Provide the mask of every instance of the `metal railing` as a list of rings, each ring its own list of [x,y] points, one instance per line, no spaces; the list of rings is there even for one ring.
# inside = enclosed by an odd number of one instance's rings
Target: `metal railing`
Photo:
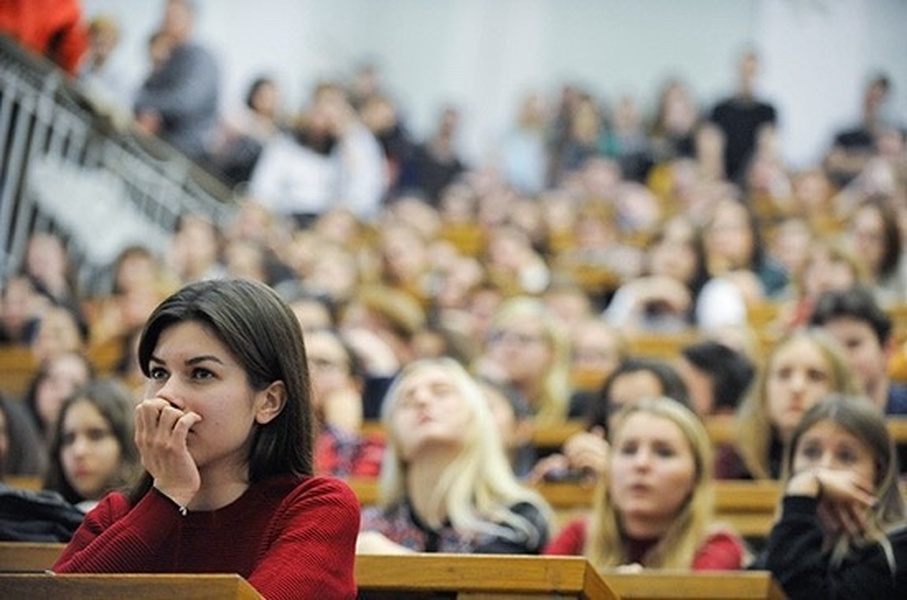
[[[181,214],[199,213],[222,225],[229,219],[235,206],[229,189],[178,152],[157,139],[127,127],[114,127],[111,117],[93,109],[88,99],[51,63],[27,51],[6,36],[0,35],[0,284],[21,268],[28,239],[35,232],[54,231],[65,240],[68,252],[78,266],[78,280],[83,291],[99,291],[109,284],[109,268],[117,253],[127,245],[140,243],[162,254]]]

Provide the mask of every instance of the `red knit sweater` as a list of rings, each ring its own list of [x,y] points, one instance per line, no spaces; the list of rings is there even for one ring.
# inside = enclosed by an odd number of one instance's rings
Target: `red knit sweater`
[[[354,575],[355,544],[359,526],[360,510],[358,500],[350,488],[338,479],[319,477],[298,479],[284,475],[254,484],[236,501],[218,510],[180,514],[176,505],[154,488],[132,508],[124,494],[110,494],[88,515],[52,569],[62,573],[238,573],[267,598],[356,598]]]

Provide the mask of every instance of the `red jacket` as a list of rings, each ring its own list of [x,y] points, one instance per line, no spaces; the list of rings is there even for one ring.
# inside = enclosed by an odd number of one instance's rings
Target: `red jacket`
[[[81,4],[76,0],[1,0],[0,5],[0,32],[8,34],[26,48],[51,60],[71,75],[75,75],[81,61],[87,52],[89,43],[87,27],[83,21]]]

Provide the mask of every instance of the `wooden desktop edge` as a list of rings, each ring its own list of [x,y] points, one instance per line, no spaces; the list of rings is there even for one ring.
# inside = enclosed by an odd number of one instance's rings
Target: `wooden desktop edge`
[[[196,600],[215,598],[232,598],[238,600],[259,600],[263,598],[246,580],[236,574],[48,574],[19,573],[15,574],[0,574],[0,597],[9,598],[39,597],[46,598],[58,597],[70,600],[91,600],[97,598],[129,598],[133,600],[169,599]]]
[[[579,557],[569,557],[516,555],[422,554],[406,555],[356,555],[356,580],[360,592],[474,592],[512,594],[569,594],[578,598],[600,599],[605,600],[619,598],[586,559]]]

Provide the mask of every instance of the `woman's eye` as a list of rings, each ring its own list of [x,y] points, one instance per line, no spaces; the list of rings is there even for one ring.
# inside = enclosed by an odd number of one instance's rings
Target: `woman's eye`
[[[812,460],[816,460],[820,458],[822,453],[821,449],[817,446],[807,446],[801,449],[800,454],[804,457]]]
[[[857,461],[857,457],[856,453],[848,449],[838,451],[837,456],[837,460],[842,464],[852,464]]]
[[[74,443],[75,439],[75,433],[65,433],[61,439],[61,446],[66,447],[70,446]]]
[[[633,443],[628,443],[621,445],[618,449],[619,453],[623,455],[630,456],[637,452],[637,445]]]
[[[210,370],[203,368],[197,368],[192,371],[191,375],[193,379],[201,380],[213,378],[213,374]]]
[[[673,448],[666,446],[660,446],[655,449],[656,455],[662,458],[669,458],[675,456],[676,453]]]
[[[149,369],[149,377],[156,380],[159,379],[163,379],[167,377],[167,372],[165,369],[158,367],[154,367]]]
[[[95,442],[100,441],[106,438],[111,433],[107,430],[103,429],[92,429],[87,432],[87,436],[89,440]]]
[[[827,376],[823,371],[815,370],[811,370],[809,373],[809,378],[811,381],[818,382],[827,381]]]

